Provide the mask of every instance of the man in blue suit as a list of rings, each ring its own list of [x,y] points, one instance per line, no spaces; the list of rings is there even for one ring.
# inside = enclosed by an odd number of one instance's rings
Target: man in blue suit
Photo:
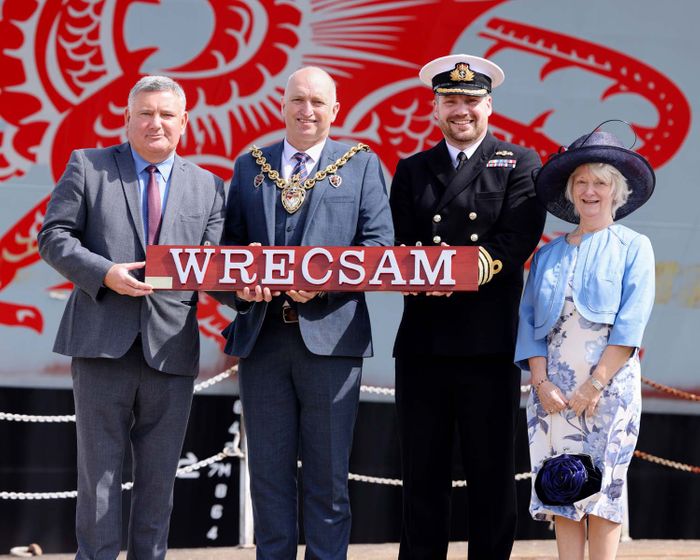
[[[364,293],[290,291],[279,295],[259,286],[239,291],[239,315],[226,332],[226,352],[240,357],[239,373],[241,397],[248,438],[249,461],[258,559],[295,559],[298,540],[297,508],[297,458],[302,460],[304,534],[307,559],[346,559],[351,520],[347,483],[350,450],[359,397],[362,359],[372,355],[370,324]],[[318,67],[305,67],[290,75],[280,106],[287,130],[284,141],[237,158],[230,188],[224,236],[226,245],[331,246],[377,246],[393,244],[392,220],[378,158],[359,146],[353,147],[327,139],[339,109],[333,79]]]

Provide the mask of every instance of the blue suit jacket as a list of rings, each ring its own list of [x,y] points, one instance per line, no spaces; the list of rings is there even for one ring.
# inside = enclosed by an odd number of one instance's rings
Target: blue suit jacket
[[[386,190],[377,155],[361,151],[336,173],[342,177],[342,184],[334,189],[327,178],[319,182],[308,192],[304,204],[309,205],[301,242],[301,246],[384,246],[393,244],[394,234]],[[316,355],[366,357],[373,355],[369,317],[363,293],[330,292],[324,297],[318,297],[298,306],[301,335],[308,349]],[[247,245],[255,241],[267,246],[274,245],[275,203],[281,192],[266,176],[262,186],[254,187],[254,179],[261,171],[250,153],[236,159],[228,200],[223,245]],[[227,339],[225,352],[246,358],[253,349],[267,310],[267,303],[253,303],[248,309],[240,305],[236,320],[223,332]],[[320,156],[318,169],[323,169],[341,157],[351,147],[328,139]],[[261,150],[273,169],[281,169],[283,141]]]
[[[547,355],[547,336],[559,318],[564,305],[567,280],[573,263],[574,269],[572,292],[574,304],[583,318],[591,322],[613,325],[607,344],[634,347],[641,347],[643,333],[650,316],[655,296],[655,269],[653,249],[648,238],[620,224],[613,224],[607,228],[584,236],[579,247],[569,245],[563,235],[543,247],[534,256],[520,307],[520,318],[515,358],[516,364],[524,370],[529,370],[528,358]]]

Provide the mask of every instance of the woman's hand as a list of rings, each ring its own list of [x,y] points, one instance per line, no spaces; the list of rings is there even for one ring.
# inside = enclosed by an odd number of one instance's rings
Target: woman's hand
[[[585,411],[589,417],[594,414],[598,402],[601,396],[602,391],[597,390],[589,380],[587,380],[577,388],[572,395],[568,405],[571,410],[578,416],[581,416]]]
[[[600,360],[592,374],[600,385],[607,386],[610,381],[614,376],[624,365],[634,351],[632,347],[616,345],[607,345],[603,351]],[[585,410],[589,417],[594,414],[598,402],[601,396],[603,391],[598,391],[589,378],[576,389],[569,401],[569,407],[577,416],[581,416]]]
[[[546,380],[539,384],[536,390],[537,394],[542,405],[547,413],[554,414],[559,412],[566,408],[568,404],[567,400],[559,388],[555,384],[548,380]]]

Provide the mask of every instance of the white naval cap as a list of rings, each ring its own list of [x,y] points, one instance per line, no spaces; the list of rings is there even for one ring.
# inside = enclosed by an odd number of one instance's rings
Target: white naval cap
[[[420,80],[426,85],[432,88],[435,93],[442,95],[460,94],[475,96],[484,96],[489,94],[492,89],[503,83],[505,77],[502,69],[497,65],[487,59],[465,54],[452,54],[435,59],[423,66],[419,73]]]

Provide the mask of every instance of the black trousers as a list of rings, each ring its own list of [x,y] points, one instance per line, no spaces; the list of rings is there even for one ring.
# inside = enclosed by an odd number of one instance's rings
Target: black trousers
[[[515,534],[516,512],[514,453],[514,438],[519,400],[520,370],[513,364],[511,356],[494,355],[474,357],[405,356],[396,359],[396,400],[402,459],[403,483],[403,521],[399,560],[437,560],[446,557],[449,538],[453,440],[457,428],[461,452],[462,463],[467,479],[469,527],[468,534],[468,560],[496,560],[509,558]]]

